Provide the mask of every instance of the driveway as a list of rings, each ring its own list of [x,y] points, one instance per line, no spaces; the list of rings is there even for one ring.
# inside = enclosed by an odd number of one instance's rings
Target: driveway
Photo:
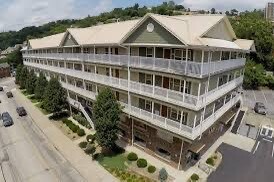
[[[258,141],[259,145],[255,144],[254,150],[251,153],[226,144],[222,144],[217,150],[221,152],[223,157],[222,161],[220,165],[217,170],[210,175],[208,179],[209,182],[262,182],[273,181],[274,177],[273,168],[274,170],[274,159],[272,156],[273,146],[273,142],[265,140],[261,138]]]

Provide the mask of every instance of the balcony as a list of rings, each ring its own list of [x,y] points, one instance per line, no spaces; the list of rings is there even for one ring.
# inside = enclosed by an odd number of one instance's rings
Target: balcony
[[[236,68],[245,66],[245,58],[235,59],[232,60],[216,61],[208,63],[195,62],[191,61],[185,61],[169,59],[157,58],[146,57],[136,56],[120,55],[104,54],[64,53],[42,53],[40,54],[23,54],[24,58],[40,58],[60,60],[70,60],[82,62],[82,61],[96,64],[108,64],[136,68],[151,70],[182,75],[186,75],[194,77],[199,77],[197,78],[205,77],[209,74],[217,74],[217,73]]]
[[[163,101],[193,110],[197,111],[209,103],[210,103],[227,93],[241,85],[243,78],[242,76],[227,83],[211,91],[206,94],[200,96],[200,97],[188,94],[185,94],[181,92],[163,88],[155,86],[132,81],[128,82],[128,80],[124,79],[91,73],[69,69],[51,66],[28,62],[24,62],[25,65],[30,66],[44,70],[51,71],[60,74],[71,76],[78,78],[82,80],[86,80],[120,89],[125,91],[129,91],[132,93],[143,95],[152,98]]]
[[[173,120],[152,113],[133,106],[131,106],[123,102],[119,103],[124,107],[123,110],[126,114],[130,114],[130,115],[143,120],[153,125],[158,127],[163,128],[169,131],[180,135],[187,138],[194,140],[202,133],[210,127],[225,113],[234,105],[238,102],[241,96],[237,95],[232,99],[224,105],[224,106],[214,113],[209,117],[198,125],[193,127],[185,125]],[[64,83],[61,84],[64,88],[77,93],[86,97],[92,100],[96,100],[95,99],[96,94],[92,92],[87,91],[81,88]],[[70,98],[67,100],[77,108],[81,109],[81,105],[79,102]]]

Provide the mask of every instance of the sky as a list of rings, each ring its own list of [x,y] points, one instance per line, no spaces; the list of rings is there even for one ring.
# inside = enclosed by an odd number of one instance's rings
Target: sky
[[[151,6],[160,4],[166,0],[0,0],[0,31],[18,30],[26,26],[36,25],[40,25],[52,21],[61,19],[76,18],[82,18],[88,15],[97,15],[103,12],[108,11],[116,7],[126,7],[134,5],[134,4],[139,2],[140,6]],[[188,8],[195,10],[200,9],[210,10],[213,6],[217,11],[222,11],[229,10],[235,8],[239,10],[250,10],[263,8],[269,0],[174,0],[177,4],[181,4]]]

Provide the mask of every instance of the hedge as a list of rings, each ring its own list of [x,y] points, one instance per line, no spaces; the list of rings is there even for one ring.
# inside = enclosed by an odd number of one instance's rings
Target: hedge
[[[86,148],[88,143],[84,141],[82,142],[80,142],[79,145],[80,148]]]
[[[127,159],[130,161],[136,161],[138,158],[137,154],[133,152],[132,152],[128,154]]]
[[[93,143],[95,139],[95,135],[90,134],[86,136],[87,143],[88,142]]]
[[[198,181],[199,180],[199,176],[195,173],[193,175],[192,173],[191,180],[194,181]]]
[[[73,119],[77,121],[77,122],[83,126],[87,127],[89,130],[91,127],[91,125],[90,124],[85,117],[82,116],[81,113],[77,113],[79,114],[74,114],[73,117]]]
[[[150,173],[154,173],[156,171],[156,167],[151,165],[149,166],[148,167],[148,172]]]
[[[77,136],[81,136],[80,137],[85,135],[86,134],[84,130],[85,129],[78,129],[77,134],[79,135]]]
[[[86,154],[94,154],[96,150],[96,147],[93,145],[89,145],[91,144],[87,145],[86,149],[84,150]]]
[[[140,168],[145,168],[147,165],[147,161],[145,159],[141,158],[137,160],[137,166]]]
[[[214,159],[212,158],[208,158],[206,161],[206,163],[212,166],[214,166]]]

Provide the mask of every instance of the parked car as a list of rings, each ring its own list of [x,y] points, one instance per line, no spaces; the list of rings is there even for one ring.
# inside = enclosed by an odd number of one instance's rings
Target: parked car
[[[4,126],[7,127],[13,125],[13,120],[9,113],[8,112],[4,112],[3,114],[2,112],[2,118]]]
[[[254,107],[254,111],[259,114],[266,115],[267,111],[265,105],[264,104],[260,102],[256,102]]]
[[[0,91],[3,91],[4,90],[2,86],[0,86]]]
[[[13,97],[12,91],[11,93],[10,91],[6,93],[7,97],[9,98]]]
[[[26,116],[27,114],[27,113],[24,107],[17,107],[16,110],[19,116]]]

